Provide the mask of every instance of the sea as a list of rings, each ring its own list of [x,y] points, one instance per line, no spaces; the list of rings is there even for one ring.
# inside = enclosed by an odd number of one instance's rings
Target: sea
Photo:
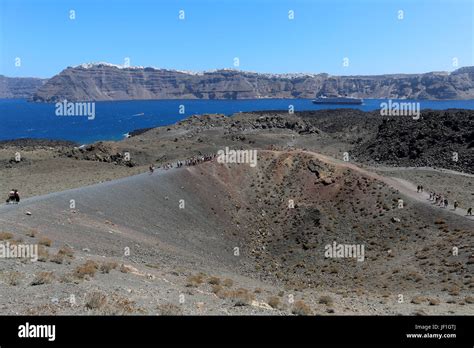
[[[230,115],[240,112],[272,110],[283,110],[288,111],[291,106],[294,111],[300,111],[345,108],[353,108],[365,111],[379,110],[386,99],[365,99],[363,105],[320,105],[314,104],[308,99],[267,99],[245,100],[158,100],[136,101],[115,101],[95,102],[95,119],[90,119],[86,116],[57,116],[55,103],[36,103],[21,99],[0,99],[0,140],[8,140],[26,138],[36,138],[74,141],[79,145],[87,144],[103,140],[119,140],[125,138],[131,131],[144,128],[163,126],[173,124],[192,115],[198,115],[216,113]],[[398,100],[392,99],[392,102],[420,102],[421,109],[430,109],[441,110],[453,108],[474,110],[474,100],[431,101],[427,100]]]

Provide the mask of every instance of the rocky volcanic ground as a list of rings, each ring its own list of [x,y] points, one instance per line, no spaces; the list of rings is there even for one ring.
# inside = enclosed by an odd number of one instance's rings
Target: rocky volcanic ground
[[[0,205],[0,240],[14,244],[40,244],[39,261],[4,259],[0,261],[0,309],[7,314],[324,314],[472,314],[474,218],[465,216],[474,194],[472,187],[474,112],[464,110],[426,111],[418,121],[407,118],[382,118],[376,113],[366,113],[354,110],[333,110],[290,114],[279,112],[242,113],[230,117],[211,115],[190,118],[173,125],[135,133],[131,138],[118,142],[102,142],[79,148],[72,143],[27,140],[0,143],[0,185],[5,194],[11,188],[18,188],[24,198],[20,205]],[[215,153],[226,146],[232,149],[258,149],[258,165],[218,163],[215,159],[195,166],[146,172],[150,163],[156,166],[197,155]],[[364,246],[365,260],[325,257],[325,246],[334,242]],[[418,184],[450,197],[450,206],[446,209],[435,206],[415,189]],[[460,207],[454,212],[451,201],[460,201]],[[458,152],[458,161],[452,161],[452,152]],[[17,152],[21,153],[21,161],[14,160]]]

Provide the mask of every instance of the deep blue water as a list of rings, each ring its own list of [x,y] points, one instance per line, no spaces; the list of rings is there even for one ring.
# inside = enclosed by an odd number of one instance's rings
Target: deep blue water
[[[95,120],[89,120],[83,116],[55,116],[55,104],[33,103],[17,99],[0,99],[0,140],[24,138],[39,138],[71,140],[81,144],[85,144],[100,140],[118,140],[123,138],[125,134],[135,129],[172,124],[193,114],[220,113],[228,115],[241,111],[276,110],[288,110],[289,105],[293,105],[295,111],[343,108],[355,108],[367,111],[379,109],[382,99],[370,99],[364,100],[364,104],[359,106],[355,105],[348,106],[338,105],[316,105],[307,99],[270,99],[248,100],[168,100],[95,102]],[[446,109],[451,108],[474,109],[474,100],[463,101],[420,101],[422,109]],[[180,104],[185,106],[184,114],[179,113]]]

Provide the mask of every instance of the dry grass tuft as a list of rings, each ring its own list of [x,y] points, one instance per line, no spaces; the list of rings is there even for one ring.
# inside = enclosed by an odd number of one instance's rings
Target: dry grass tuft
[[[58,254],[68,258],[72,258],[74,257],[74,253],[73,249],[67,246],[64,246],[59,249]]]
[[[44,262],[48,261],[50,256],[48,251],[44,246],[40,245],[38,247],[38,261],[43,262]]]
[[[229,288],[233,286],[233,280],[231,279],[227,279],[229,278],[225,279],[222,283],[223,286],[228,287],[229,287]]]
[[[100,269],[101,273],[106,274],[110,273],[110,271],[115,269],[118,267],[118,263],[114,261],[110,261],[112,262],[105,262],[100,265]]]
[[[194,275],[190,275],[187,279],[186,283],[186,287],[197,287],[202,284],[204,280],[204,276],[201,274],[198,274]]]
[[[333,304],[333,300],[330,296],[326,295],[319,297],[319,302],[320,304],[324,304],[328,306],[334,305]]]
[[[94,277],[97,270],[98,270],[99,266],[95,261],[89,260],[82,265],[75,268],[74,275],[78,278],[83,279],[87,277]]]
[[[50,239],[46,237],[42,237],[41,239],[40,237],[38,244],[41,245],[48,247],[49,247],[53,244],[52,243],[51,239]]]
[[[20,272],[14,271],[12,271],[7,273],[5,279],[7,284],[11,286],[15,286],[20,285],[22,278],[23,280],[23,276]]]
[[[230,291],[227,295],[231,300],[235,307],[236,306],[246,306],[251,305],[253,300],[255,300],[255,295],[248,290],[247,289],[239,288],[239,289],[232,291]]]
[[[421,296],[416,296],[412,298],[411,303],[416,304],[420,304],[426,301],[427,299],[425,297]]]
[[[86,295],[85,307],[88,309],[100,309],[104,308],[107,304],[108,300],[107,301],[107,296],[105,293],[98,291],[94,291],[89,293]]]
[[[130,273],[132,272],[132,268],[131,267],[124,264],[121,264],[119,268],[120,272],[123,273]]]
[[[166,303],[162,304],[158,304],[157,308],[159,315],[170,316],[182,315],[182,311],[181,307],[171,303]]]
[[[310,315],[312,314],[311,308],[303,301],[301,300],[297,300],[293,305],[292,310],[292,314],[303,316]]]
[[[280,297],[275,296],[271,296],[268,300],[268,305],[275,309],[280,309],[282,305]]]
[[[8,232],[0,232],[0,241],[8,240],[13,238],[13,234],[12,234]]]
[[[51,284],[54,279],[54,276],[52,272],[48,272],[44,271],[37,274],[34,279],[31,283],[32,286],[47,284]]]
[[[59,254],[57,254],[52,257],[51,257],[50,261],[54,263],[61,264],[63,263],[65,258],[64,257],[64,256],[58,253]]]
[[[220,278],[213,276],[208,279],[208,283],[212,285],[219,285],[221,281]]]

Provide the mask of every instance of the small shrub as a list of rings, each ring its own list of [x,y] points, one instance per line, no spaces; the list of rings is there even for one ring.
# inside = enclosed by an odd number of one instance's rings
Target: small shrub
[[[47,237],[43,237],[39,240],[38,244],[41,245],[48,247],[50,247],[52,245],[52,241],[48,238]]]
[[[274,296],[273,296],[268,299],[268,306],[269,304],[272,308],[279,309],[281,306],[281,302],[280,297]]]
[[[449,294],[452,296],[458,296],[460,292],[460,287],[456,285],[454,285],[449,288]]]
[[[424,302],[425,300],[426,302],[426,298],[422,296],[414,296],[416,297],[412,298],[411,303],[416,304],[420,304]]]
[[[115,269],[118,267],[118,263],[113,261],[111,262],[105,262],[100,265],[100,269],[101,273],[107,274],[111,272],[110,271]]]
[[[195,275],[191,275],[187,278],[186,287],[197,287],[201,284],[203,283],[203,275],[201,274],[197,274]]]
[[[164,303],[166,304],[161,304],[157,306],[157,308],[159,315],[172,316],[178,315],[182,314],[182,310],[181,307],[171,303]]]
[[[232,287],[233,285],[233,280],[231,279],[225,279],[222,283],[223,286],[228,287]]]
[[[95,261],[89,260],[82,265],[77,267],[76,268],[74,272],[74,273],[77,278],[84,279],[86,276],[93,277],[95,276],[95,274],[99,267],[97,263]]]
[[[124,264],[121,264],[119,270],[121,271],[119,272],[125,273],[129,273],[133,270],[130,267]]]
[[[223,299],[227,297],[228,297],[228,292],[220,285],[213,285],[212,287],[212,291],[218,298]]]
[[[69,259],[72,259],[73,257],[73,251],[70,247],[64,246],[63,247],[59,249],[58,253],[54,256],[52,257],[50,261],[59,264],[61,264],[66,261],[68,261],[69,264]]]
[[[13,235],[11,233],[7,232],[0,232],[0,241],[12,239],[13,237]]]
[[[98,291],[94,291],[89,293],[86,295],[85,307],[89,309],[100,309],[104,307],[107,303],[107,296],[105,293]]]
[[[234,306],[244,306],[251,305],[252,302],[255,298],[254,294],[253,294],[247,290],[242,288],[230,292],[229,296]]]
[[[218,277],[213,277],[215,276],[211,277],[208,279],[208,283],[212,285],[219,285],[221,281],[220,280]]]
[[[73,258],[74,254],[74,253],[73,249],[67,246],[64,246],[60,248],[58,252],[58,255],[61,255],[65,257],[72,258]]]
[[[52,272],[41,272],[37,274],[31,284],[33,286],[45,284],[49,284],[53,281],[54,277]]]
[[[330,296],[326,295],[325,296],[321,296],[319,299],[319,303],[322,304],[326,304],[324,305],[331,306],[333,304],[333,300]]]
[[[21,273],[16,271],[12,271],[7,274],[6,279],[7,284],[12,286],[16,286],[20,284],[23,277]]]
[[[425,278],[418,272],[416,271],[411,271],[404,275],[404,277],[405,279],[410,281],[419,282]]]
[[[47,249],[44,246],[40,245],[38,247],[38,261],[43,262],[44,262],[48,261],[49,257],[49,253]]]
[[[58,254],[55,255],[49,260],[54,263],[61,264],[64,262],[64,256],[58,253]]]
[[[224,288],[220,285],[214,285],[213,284],[212,289],[211,291],[215,294],[216,294],[223,290]]]
[[[129,314],[137,311],[141,311],[141,309],[139,308],[135,308],[135,302],[128,299],[129,298],[124,298],[120,296],[114,296],[112,299],[115,308],[117,308],[110,314],[115,315],[120,315]]]
[[[303,316],[306,315],[311,315],[312,313],[311,309],[304,301],[300,300],[299,300],[295,302],[292,309],[292,314]]]

